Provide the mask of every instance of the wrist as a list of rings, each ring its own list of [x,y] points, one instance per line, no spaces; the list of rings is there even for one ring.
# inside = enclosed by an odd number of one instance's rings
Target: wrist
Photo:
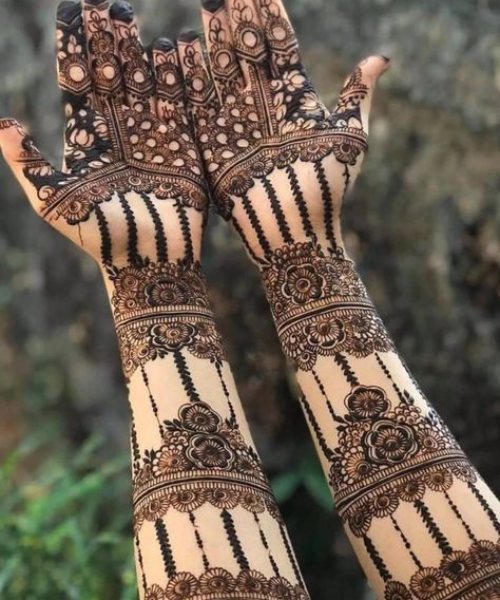
[[[224,358],[221,338],[217,332],[211,307],[205,279],[199,262],[189,264],[183,261],[173,262],[147,262],[141,267],[114,268],[107,271],[108,287],[125,377],[129,380],[136,370],[151,361],[185,349],[195,356],[220,361]]]
[[[264,286],[282,344],[287,355],[303,370],[312,370],[319,356],[332,356],[340,352],[345,352],[359,357],[366,356],[374,351],[389,351],[392,345],[352,261],[346,257],[342,249],[332,250],[312,242],[285,245],[274,253],[262,271]]]

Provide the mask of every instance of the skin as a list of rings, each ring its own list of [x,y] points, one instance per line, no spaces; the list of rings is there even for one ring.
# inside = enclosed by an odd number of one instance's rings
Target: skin
[[[385,57],[373,56],[362,61],[347,79],[336,107],[329,111],[320,100],[302,64],[296,37],[281,0],[212,0],[203,4],[202,14],[209,64],[195,31],[181,35],[176,46],[164,38],[156,43],[152,65],[141,51],[133,56],[141,65],[137,80],[126,50],[134,24],[131,8],[121,3],[109,12],[106,4],[86,1],[84,13],[84,40],[79,44],[62,32],[58,67],[68,118],[65,170],[51,170],[13,120],[0,121],[0,147],[36,210],[53,225],[95,257],[103,270],[119,332],[136,302],[162,297],[164,313],[172,313],[172,291],[165,270],[178,267],[176,290],[189,289],[185,309],[195,330],[199,325],[192,306],[208,297],[196,278],[209,193],[221,215],[233,225],[260,271],[286,355],[294,362],[301,391],[300,399],[346,531],[378,597],[387,600],[442,597],[494,599],[500,594],[499,503],[471,465],[410,374],[383,325],[344,246],[341,217],[343,202],[359,174],[367,146],[369,112],[377,81],[390,65]],[[285,581],[264,584],[269,598],[278,584],[303,598],[302,579],[269,506],[258,523],[250,510],[237,528],[237,509],[221,514],[212,504],[195,518],[203,545],[193,533],[188,544],[186,513],[170,512],[167,530],[183,569],[172,568],[161,518],[149,518],[155,507],[136,514],[136,548],[143,595],[155,600],[173,597],[177,583],[195,586],[185,572],[200,578],[200,554],[238,579],[242,595],[245,588],[241,574],[253,569]],[[227,364],[216,342],[208,360],[199,356],[198,346],[184,342],[180,351],[171,344],[181,328],[173,328],[170,314],[160,330],[150,330],[135,355],[119,333],[125,373],[129,381],[133,423],[132,443],[138,481],[145,475],[144,451],[164,440],[163,421],[172,421],[187,401],[200,410],[200,397],[212,399],[211,410],[236,424],[249,448],[253,445]],[[61,31],[73,26],[75,7],[66,3],[59,15]],[[81,192],[91,195],[96,172],[104,191],[87,207]],[[108,169],[120,175],[117,193],[109,193]],[[151,279],[131,297],[138,271]],[[114,31],[115,48],[104,53],[102,38]],[[84,63],[83,85],[66,74]],[[161,141],[142,133],[162,126],[167,128]],[[162,278],[155,275],[146,258],[160,266]],[[254,543],[263,530],[266,544]],[[79,122],[81,109],[85,112],[86,128]],[[136,181],[149,180],[146,192]],[[165,388],[179,390],[174,399]]]

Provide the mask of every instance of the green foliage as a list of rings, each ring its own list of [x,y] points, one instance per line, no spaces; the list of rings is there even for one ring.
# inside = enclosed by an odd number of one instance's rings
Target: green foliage
[[[328,512],[332,512],[334,506],[331,493],[316,454],[312,453],[306,453],[294,466],[293,468],[272,479],[272,487],[278,503],[283,503],[291,499],[301,486],[304,488],[312,500],[323,509]]]
[[[21,460],[38,455],[40,448],[22,446],[5,461],[0,470],[0,597],[4,600],[135,600],[137,596],[134,572],[128,463],[128,457],[115,459],[103,465],[98,458],[97,452],[100,442],[94,439],[87,443],[75,457],[49,456],[25,482],[18,483]]]

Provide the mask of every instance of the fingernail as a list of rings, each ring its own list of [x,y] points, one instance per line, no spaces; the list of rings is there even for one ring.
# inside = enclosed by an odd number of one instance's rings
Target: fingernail
[[[167,52],[168,52],[175,48],[175,44],[169,39],[164,37],[156,40],[153,47],[155,49],[161,50]]]
[[[387,63],[388,63],[392,60],[390,58],[384,55],[380,55],[381,58]]]
[[[216,12],[224,6],[225,2],[225,0],[203,0],[202,3],[203,8],[208,11],[212,13]]]
[[[179,36],[178,35],[178,40],[182,42],[190,43],[194,41],[200,37],[200,34],[195,30],[187,30],[182,32],[181,32]]]
[[[122,1],[118,1],[111,5],[110,12],[111,18],[122,21],[126,23],[131,23],[134,18],[134,12],[132,6],[128,2]]]
[[[79,3],[66,0],[58,5],[57,14],[57,20],[67,25],[72,24],[77,17],[81,15],[81,6]]]

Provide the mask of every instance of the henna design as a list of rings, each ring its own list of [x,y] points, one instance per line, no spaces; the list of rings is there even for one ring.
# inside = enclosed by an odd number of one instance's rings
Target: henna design
[[[204,62],[201,46],[195,36],[183,40],[179,50],[189,104],[216,205],[223,216],[230,218],[235,202],[240,202],[245,193],[272,171],[289,167],[298,161],[317,162],[332,154],[343,164],[355,165],[366,149],[366,137],[360,115],[360,101],[366,97],[369,88],[361,82],[361,70],[357,69],[342,91],[341,100],[335,112],[330,113],[319,99],[300,61],[296,37],[281,4],[275,0],[259,0],[257,10],[253,4],[244,0],[235,0],[227,6],[215,3],[207,3],[204,21],[211,69],[215,83],[211,83],[208,69]],[[251,86],[242,87],[240,65]],[[221,90],[219,102],[212,91],[215,87]],[[207,94],[201,99],[199,90],[205,90]],[[192,85],[196,77],[197,87]]]
[[[365,357],[377,351],[386,352],[393,348],[380,319],[377,315],[364,287],[356,273],[352,262],[344,258],[341,252],[327,257],[320,246],[310,243],[289,244],[274,252],[270,257],[269,264],[262,268],[264,286],[285,352],[295,361],[300,369],[307,371],[312,369],[319,356],[334,356],[341,351],[357,357]]]
[[[129,379],[139,366],[143,366],[148,362],[186,348],[194,357],[220,362],[225,359],[221,338],[216,329],[208,298],[205,280],[198,262],[191,267],[187,262],[172,263],[150,262],[142,267],[132,266],[109,271],[114,287],[112,302],[125,375]]]
[[[269,578],[258,571],[246,568],[239,571],[236,576],[225,569],[219,568],[212,568],[199,577],[187,572],[177,573],[165,588],[156,584],[147,589],[146,600],[190,600],[196,598],[207,600],[214,600],[222,597],[237,600],[247,600],[250,596],[256,600],[308,600],[309,597],[301,585],[293,585],[285,578],[276,576]]]
[[[135,529],[139,531],[145,521],[156,521],[164,517],[170,509],[182,512],[191,512],[207,503],[226,512],[239,506],[250,513],[257,514],[266,511],[281,524],[281,517],[256,451],[247,445],[234,418],[224,419],[203,401],[196,401],[182,406],[178,413],[178,418],[164,423],[163,444],[158,450],[146,450],[141,468],[136,469],[133,494],[135,511]],[[225,522],[232,522],[230,516],[224,513]]]
[[[167,39],[155,43],[151,59],[143,50],[131,7],[120,0],[109,7],[107,0],[84,0],[83,4],[63,2],[58,14],[58,48],[59,76],[67,118],[64,170],[53,169],[14,121],[0,120],[0,129],[15,127],[8,145],[17,138],[14,169],[38,212],[97,259],[107,279],[125,373],[130,389],[132,420],[130,431],[133,483],[135,557],[140,583],[148,600],[239,598],[308,599],[278,508],[256,451],[242,433],[235,414],[242,410],[226,379],[224,350],[214,322],[198,254],[207,215],[207,196],[202,163],[190,129],[177,50]],[[240,69],[223,63],[229,57],[222,47],[218,49],[220,85],[217,91],[194,51],[186,48],[184,63],[190,65],[190,84],[200,105],[211,106],[224,81],[227,90],[239,88]],[[191,574],[179,569],[186,563],[176,552],[187,528],[202,573]],[[269,560],[270,578],[252,569],[255,549],[250,554],[241,521],[255,533],[251,539],[261,544],[259,562]],[[241,572],[231,575],[219,567],[219,543],[228,545],[222,559],[233,556]],[[167,398],[172,386],[186,398],[173,419]],[[214,543],[208,521],[215,518],[228,535]],[[219,395],[208,399],[228,406],[222,417],[204,398],[204,389]],[[163,566],[164,580],[154,584],[148,579],[151,566]],[[228,30],[218,32],[216,42],[229,48]],[[281,577],[280,568],[295,575],[295,583]]]
[[[252,260],[258,264],[285,353],[295,362],[305,393],[300,400],[328,470],[339,513],[385,591],[385,600],[442,600],[498,597],[500,561],[494,557],[489,572],[484,569],[498,548],[497,541],[485,541],[491,554],[470,548],[499,525],[498,517],[477,489],[478,476],[446,427],[422,396],[416,399],[411,394],[421,393],[413,378],[409,377],[351,261],[344,252],[340,219],[345,194],[356,178],[367,147],[367,121],[369,95],[383,64],[360,63],[346,82],[335,109],[329,112],[319,99],[301,62],[296,38],[280,0],[206,0],[203,15],[210,65],[205,64],[202,45],[194,33],[180,39],[179,52],[187,99],[214,201],[220,213],[235,226]],[[392,534],[398,536],[414,568],[404,582],[398,580],[393,556],[375,524],[382,520]],[[438,502],[472,545],[469,549],[454,546],[436,506]],[[411,544],[407,528],[416,523],[423,542],[442,556],[436,565]],[[472,503],[486,518],[488,526],[466,517],[465,503]],[[337,396],[339,387],[351,389],[343,400]],[[392,375],[394,362],[402,367]]]
[[[68,121],[66,131],[65,172],[50,168],[33,145],[29,147],[24,155],[19,157],[26,177],[36,188],[42,216],[48,219],[62,219],[72,226],[88,221],[97,204],[111,201],[115,194],[146,193],[158,200],[174,200],[179,204],[203,212],[206,208],[206,192],[198,153],[183,109],[177,103],[167,115],[157,115],[153,94],[155,89],[152,69],[141,46],[136,25],[117,3],[109,14],[106,1],[95,7],[88,2],[84,6],[85,23],[78,5],[61,9],[58,20],[58,47],[59,79],[67,109]],[[179,87],[180,77],[163,79],[159,87],[164,95]],[[130,101],[126,106],[125,92]],[[156,52],[157,57],[166,53]]]

